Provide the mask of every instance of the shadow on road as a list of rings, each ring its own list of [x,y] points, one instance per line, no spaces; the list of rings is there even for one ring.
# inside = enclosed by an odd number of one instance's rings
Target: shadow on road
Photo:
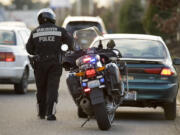
[[[16,94],[14,91],[14,89],[0,89],[0,95],[22,95],[24,94]],[[30,95],[35,93],[37,91],[35,90],[29,89],[27,93],[25,95]]]
[[[116,120],[136,120],[145,121],[149,120],[154,121],[165,120],[164,117],[164,116],[163,112],[144,112],[132,111],[130,112],[124,111],[122,112],[116,112],[115,119]]]

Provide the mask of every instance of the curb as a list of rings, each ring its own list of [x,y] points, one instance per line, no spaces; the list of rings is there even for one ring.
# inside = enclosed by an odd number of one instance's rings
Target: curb
[[[177,105],[180,106],[180,90],[178,90],[177,99]]]

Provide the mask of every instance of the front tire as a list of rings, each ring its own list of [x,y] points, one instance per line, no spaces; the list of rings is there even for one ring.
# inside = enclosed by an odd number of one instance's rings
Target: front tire
[[[175,120],[176,116],[176,97],[173,101],[173,102],[165,104],[164,107],[164,111],[166,121],[167,120]]]
[[[23,94],[27,93],[28,81],[28,75],[29,77],[28,69],[26,68],[23,73],[22,79],[21,79],[20,83],[14,84],[15,93],[18,94]]]
[[[93,105],[94,115],[95,113],[95,118],[96,118],[99,129],[103,130],[107,130],[111,127],[111,123],[109,118],[107,112],[105,105],[105,103],[101,103],[99,104]]]

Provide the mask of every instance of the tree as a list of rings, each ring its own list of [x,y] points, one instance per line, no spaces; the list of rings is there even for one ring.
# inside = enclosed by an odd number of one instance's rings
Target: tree
[[[159,35],[167,39],[173,40],[176,39],[176,35],[178,30],[180,19],[180,13],[178,12],[178,8],[180,8],[180,1],[178,0],[148,0],[148,7],[145,13],[144,18],[143,24],[144,24],[145,31],[150,34],[154,34]]]
[[[119,17],[119,31],[122,33],[144,33],[143,25],[142,24],[141,17],[143,13],[143,8],[141,4],[141,0],[125,0],[124,2],[123,0],[121,7],[120,6]]]

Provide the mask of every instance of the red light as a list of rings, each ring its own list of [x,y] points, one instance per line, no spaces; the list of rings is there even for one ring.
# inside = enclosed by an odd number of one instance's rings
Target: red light
[[[85,88],[84,91],[86,93],[90,92],[92,90],[89,88]]]
[[[15,57],[13,53],[7,52],[6,55],[6,62],[11,62],[15,61]]]
[[[0,52],[0,61],[11,62],[15,61],[15,57],[13,53],[9,52]]]
[[[83,59],[83,63],[87,63],[91,61],[91,57],[87,57]]]
[[[15,60],[12,58],[6,58],[6,62],[11,62]]]
[[[161,72],[161,68],[150,68],[148,69],[144,69],[144,72],[151,74],[160,74]]]
[[[91,69],[86,71],[86,76],[90,78],[90,77],[94,77],[96,74],[96,73],[95,69]]]
[[[173,74],[173,72],[168,68],[163,68],[161,72],[161,75],[168,76],[174,75]]]

